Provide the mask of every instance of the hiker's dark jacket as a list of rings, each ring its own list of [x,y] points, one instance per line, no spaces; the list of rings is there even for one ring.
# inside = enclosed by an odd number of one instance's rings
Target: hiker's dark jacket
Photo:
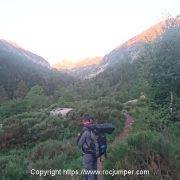
[[[89,127],[84,127],[81,132],[77,140],[77,144],[80,149],[82,150],[83,154],[83,166],[85,170],[92,171],[92,172],[96,170],[97,170],[97,161],[96,154],[97,150],[96,150],[97,145],[96,144],[95,137]],[[86,174],[86,180],[97,180],[97,175],[95,174]]]
[[[81,133],[78,138],[77,140],[77,144],[79,148],[84,152],[82,153],[88,154],[92,154],[96,155],[96,143],[95,138],[93,134],[90,130],[90,128],[84,127],[81,132]]]

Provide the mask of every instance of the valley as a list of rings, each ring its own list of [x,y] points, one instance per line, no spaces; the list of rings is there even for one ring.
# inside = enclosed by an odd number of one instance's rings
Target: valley
[[[0,158],[1,174],[2,180],[12,180],[61,179],[66,180],[70,179],[81,180],[83,176],[74,176],[52,177],[54,176],[40,177],[31,175],[31,169],[73,169],[80,170],[82,167],[82,158],[80,150],[76,147],[76,138],[82,127],[81,117],[86,113],[92,114],[95,118],[96,123],[111,122],[115,127],[115,131],[110,135],[108,135],[108,146],[107,157],[104,161],[104,169],[130,169],[137,170],[141,169],[151,171],[148,176],[141,176],[141,179],[169,179],[178,180],[180,129],[178,115],[180,104],[180,22],[178,17],[161,22],[117,47],[103,57],[95,57],[86,59],[74,64],[70,62],[66,61],[51,67],[45,59],[31,52],[9,42],[4,40],[0,40],[0,154]],[[104,180],[119,180],[119,176],[105,176]],[[121,179],[131,179],[131,177],[127,176]],[[134,176],[133,180],[139,179],[139,176]]]

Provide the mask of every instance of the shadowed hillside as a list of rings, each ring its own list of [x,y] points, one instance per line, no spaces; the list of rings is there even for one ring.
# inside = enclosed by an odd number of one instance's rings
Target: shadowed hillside
[[[68,83],[72,81],[72,79],[70,76],[56,70],[51,69],[49,64],[46,60],[39,56],[35,54],[21,48],[17,45],[11,43],[4,40],[0,40],[0,85],[4,90],[6,92],[9,99],[16,97],[15,92],[19,87],[20,90],[23,83],[23,87],[28,90],[29,89],[35,85],[38,84],[43,86],[47,94],[52,94],[57,86],[64,86],[68,84]]]

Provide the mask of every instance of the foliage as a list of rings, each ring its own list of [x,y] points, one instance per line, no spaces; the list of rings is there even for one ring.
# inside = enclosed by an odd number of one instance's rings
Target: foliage
[[[17,98],[24,98],[26,95],[28,91],[28,88],[24,81],[21,80],[18,84],[17,87],[16,91],[14,93],[14,97]]]
[[[0,103],[3,103],[7,101],[8,99],[7,93],[6,92],[4,88],[2,87],[4,86],[0,86]]]
[[[0,106],[0,117],[8,117],[13,115],[22,113],[28,111],[28,105],[26,100],[21,100],[17,99],[19,100],[12,100]]]
[[[148,110],[145,108],[140,108],[138,112],[134,115],[136,118],[136,124],[128,138],[123,141],[125,142],[120,142],[110,149],[108,158],[105,165],[107,169],[130,169],[137,170],[139,169],[150,170],[150,176],[147,177],[150,179],[161,178],[176,179],[178,170],[179,160],[175,157],[179,154],[179,150],[177,144],[177,137],[173,138],[169,131],[173,131],[169,128],[169,124],[164,124],[164,128],[163,132],[159,131],[159,128],[153,128],[151,122],[156,119],[156,124],[160,124],[162,123],[160,118],[166,119],[168,122],[168,116],[160,116],[164,113],[162,111],[158,115],[154,114],[150,114],[154,111]],[[118,176],[113,178],[118,180]],[[180,134],[176,131],[179,137]],[[152,117],[149,119],[150,115]]]
[[[17,53],[13,53],[10,51],[6,51],[5,52],[3,48],[0,48],[0,85],[4,88],[8,95],[8,99],[12,99],[18,95],[19,87],[18,87],[20,82],[23,81],[29,89],[34,86],[38,84],[44,88],[46,94],[50,95],[51,94],[52,95],[58,86],[66,86],[70,83],[72,82],[73,78],[66,74],[61,72],[55,71],[55,70],[38,65],[30,60],[25,56],[23,56]],[[23,97],[24,95],[26,93],[23,93]]]
[[[166,105],[166,107],[168,102],[169,104],[169,108],[173,109],[171,110],[176,110],[176,101],[177,103],[179,96],[180,98],[179,90],[180,78],[180,60],[179,62],[180,56],[180,26],[178,23],[175,27],[173,23],[168,23],[166,28],[164,32],[161,36],[151,43],[147,45],[144,51],[139,64],[141,64],[144,69],[142,72],[151,86],[152,88],[150,89],[153,100],[157,102],[155,103]]]

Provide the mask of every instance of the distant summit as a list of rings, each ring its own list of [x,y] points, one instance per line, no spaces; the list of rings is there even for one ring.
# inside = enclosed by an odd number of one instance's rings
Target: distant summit
[[[150,42],[157,38],[157,36],[161,35],[164,31],[166,27],[168,24],[172,24],[173,23],[175,25],[180,24],[180,16],[175,17],[177,18],[170,18],[160,22],[154,25],[148,29],[144,31],[140,34],[132,38],[120,46],[121,47],[127,47],[135,44],[141,42]]]
[[[53,64],[53,68],[58,69],[56,70],[67,69],[71,69],[74,64],[71,60],[65,59],[63,60],[62,60],[54,65]]]
[[[124,43],[120,45],[107,54],[102,58],[101,57],[89,58],[80,61],[76,63],[73,63],[69,61],[63,61],[53,66],[60,70],[66,69],[66,72],[74,76],[79,77],[85,79],[93,78],[94,77],[101,73],[110,67],[112,67],[119,66],[122,61],[126,61],[128,57],[131,61],[137,60],[140,55],[142,51],[145,46],[145,44],[151,42],[157,38],[162,35],[166,28],[170,26],[175,26],[180,25],[180,16],[175,17],[177,18],[169,18],[156,24],[152,26],[148,29],[128,40]]]
[[[121,47],[128,47],[137,43],[142,42],[148,42],[152,41],[158,36],[163,33],[164,29],[166,25],[165,21],[161,21],[163,22],[160,22],[146,30],[134,37],[129,40],[120,46]]]
[[[97,57],[87,58],[83,59],[77,62],[73,62],[69,60],[63,60],[53,66],[53,68],[55,68],[59,70],[67,70],[76,69],[83,68],[89,66],[99,65],[101,63],[102,59],[102,57],[96,56]]]

